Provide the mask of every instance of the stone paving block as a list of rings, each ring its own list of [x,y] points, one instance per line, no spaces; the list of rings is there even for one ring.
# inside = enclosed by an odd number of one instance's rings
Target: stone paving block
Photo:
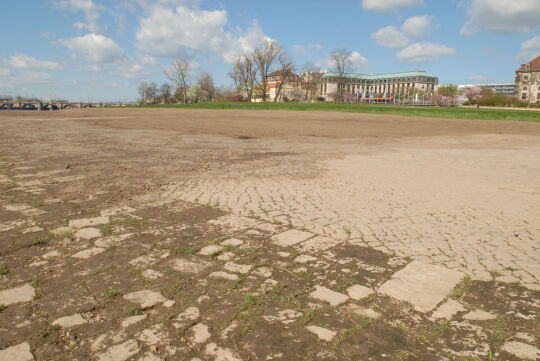
[[[175,270],[181,272],[193,274],[197,274],[207,268],[211,265],[210,263],[202,260],[198,260],[196,262],[182,258],[176,258],[171,261],[170,267]]]
[[[353,313],[354,313],[361,316],[366,317],[373,319],[377,319],[377,318],[381,317],[381,313],[374,310],[370,308],[360,306],[353,304],[352,304],[345,308]]]
[[[30,350],[30,346],[27,342],[13,346],[9,347],[0,351],[0,361],[31,361],[35,360]]]
[[[310,295],[313,298],[321,300],[327,302],[333,306],[337,306],[347,301],[349,298],[347,295],[333,291],[323,286],[319,286],[315,286],[315,291],[311,292]]]
[[[494,314],[481,310],[473,310],[475,311],[471,311],[463,316],[464,319],[469,320],[475,320],[479,321],[486,320],[491,320],[496,318],[498,317]]]
[[[204,247],[197,253],[204,256],[211,256],[220,252],[223,250],[223,247],[218,245],[209,245]]]
[[[126,328],[139,322],[147,318],[149,316],[146,314],[142,314],[144,315],[138,315],[125,318],[121,323],[121,327],[124,328]]]
[[[25,284],[25,285],[18,287],[4,290],[0,292],[0,305],[8,305],[23,302],[28,302],[33,300],[35,296],[35,289],[29,284]]]
[[[502,350],[503,350],[520,358],[526,360],[540,360],[540,349],[534,346],[520,342],[507,342],[502,346]]]
[[[449,299],[444,303],[437,308],[432,315],[432,318],[439,319],[446,318],[444,319],[451,320],[456,313],[461,312],[466,310],[462,304],[455,300]]]
[[[90,218],[71,220],[69,222],[69,227],[74,228],[80,228],[91,227],[93,226],[106,224],[110,223],[110,218],[107,216],[101,216],[99,217]]]
[[[75,233],[75,237],[78,238],[87,239],[91,239],[98,238],[102,236],[101,230],[96,228],[90,227],[86,228],[80,229]]]
[[[135,292],[129,293],[123,296],[126,300],[136,303],[140,305],[142,309],[146,309],[162,303],[167,299],[162,296],[160,292],[153,291],[149,290],[142,290]]]
[[[358,300],[365,298],[374,293],[375,292],[371,289],[367,287],[360,285],[354,285],[346,289],[348,295],[353,299]]]
[[[205,325],[201,323],[198,323],[191,327],[190,331],[192,331],[193,335],[191,339],[193,343],[200,344],[205,343],[211,336],[208,326]]]
[[[294,229],[289,230],[274,236],[273,239],[279,246],[286,247],[292,246],[305,241],[314,236],[314,234]]]
[[[138,344],[136,340],[129,340],[121,344],[115,345],[109,348],[102,354],[98,356],[97,361],[125,361],[127,360],[139,352],[139,348]]]
[[[239,277],[238,275],[225,272],[221,271],[217,271],[216,272],[212,272],[209,276],[213,278],[224,279],[230,280],[231,281],[235,281],[239,279]]]
[[[253,266],[251,265],[238,264],[233,262],[227,262],[224,266],[224,268],[228,271],[243,274],[247,274],[251,270]]]
[[[100,215],[104,217],[110,216],[114,216],[118,215],[131,213],[136,211],[136,209],[128,206],[123,206],[119,207],[102,210],[100,211]]]
[[[235,214],[228,214],[213,220],[208,221],[208,223],[213,224],[218,226],[222,226],[234,231],[241,231],[250,228],[254,227],[262,222],[251,218],[245,217],[240,216]]]
[[[401,301],[410,302],[418,312],[428,312],[435,308],[452,290],[460,281],[463,276],[461,272],[453,270],[440,266],[417,261],[413,261],[403,269],[395,273],[390,280],[386,282],[379,288],[378,292],[395,298]]]
[[[306,329],[314,334],[318,336],[318,338],[324,341],[330,342],[337,334],[338,333],[322,327],[311,325],[313,326],[307,326]]]
[[[79,314],[74,314],[76,315],[67,316],[59,318],[52,322],[53,325],[57,325],[66,328],[74,327],[88,322]]]
[[[101,253],[105,251],[105,249],[96,247],[94,248],[92,248],[81,251],[76,253],[72,255],[73,258],[86,259]]]
[[[219,347],[218,345],[214,343],[210,343],[206,345],[205,349],[205,353],[210,356],[213,356],[215,361],[242,361],[241,359],[235,356],[231,350]]]
[[[220,243],[221,246],[229,246],[236,247],[244,244],[244,241],[239,239],[234,238],[230,238]]]
[[[316,236],[300,244],[296,248],[303,252],[309,252],[314,253],[324,251],[334,247],[344,242],[343,241],[329,237],[321,236]]]

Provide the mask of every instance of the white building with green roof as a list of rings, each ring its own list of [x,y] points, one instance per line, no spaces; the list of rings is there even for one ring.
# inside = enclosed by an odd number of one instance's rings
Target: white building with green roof
[[[418,101],[430,98],[432,94],[436,92],[438,84],[438,77],[424,71],[412,71],[410,72],[405,72],[382,74],[343,74],[328,72],[321,77],[320,90],[320,95],[328,101],[332,101],[341,96],[346,100],[383,103],[398,101],[418,102]]]

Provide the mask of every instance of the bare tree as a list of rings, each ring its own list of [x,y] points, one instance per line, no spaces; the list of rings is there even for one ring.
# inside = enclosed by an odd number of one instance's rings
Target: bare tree
[[[337,89],[336,93],[339,101],[343,101],[343,95],[344,89],[347,79],[347,75],[352,71],[351,52],[344,48],[335,50],[330,53],[329,57],[335,71],[337,75],[336,77],[337,83]]]
[[[280,80],[277,84],[277,86],[273,102],[277,102],[277,101],[281,95],[284,84],[291,80],[292,77],[295,76],[294,71],[294,65],[292,59],[285,53],[281,53],[279,57],[279,62]]]
[[[266,40],[264,45],[255,49],[253,53],[253,61],[256,66],[258,74],[258,78],[256,81],[259,88],[262,93],[262,97],[263,101],[266,101],[267,94],[268,82],[267,76],[269,73],[271,68],[274,63],[276,58],[282,53],[282,49],[276,41]]]
[[[203,100],[209,101],[213,101],[215,96],[215,88],[214,81],[212,77],[209,73],[205,72],[203,72],[200,76],[198,80],[198,84],[203,91],[205,92],[206,97],[207,98]]]
[[[160,87],[159,90],[160,96],[162,100],[164,103],[168,103],[172,93],[172,87],[171,85],[167,83],[163,83]]]
[[[158,87],[156,83],[154,82],[153,82],[149,84],[147,90],[147,98],[150,98],[152,101],[152,103],[156,103],[156,102],[158,95]]]
[[[303,73],[320,73],[321,71],[321,67],[317,65],[312,62],[306,62],[301,66],[300,71]]]
[[[171,67],[165,71],[165,75],[172,81],[176,84],[177,88],[181,90],[183,94],[183,98],[184,104],[187,104],[188,99],[187,94],[191,72],[193,66],[193,62],[188,58],[184,57],[178,59],[173,62]]]
[[[257,68],[251,55],[240,55],[236,60],[233,66],[233,70],[229,72],[229,77],[234,81],[237,91],[244,94],[249,101],[251,101],[253,93],[257,76]]]
[[[306,72],[302,74],[302,88],[305,92],[306,99],[313,100],[319,92],[321,85],[321,80],[323,73],[319,71],[313,72]]]
[[[141,104],[142,103],[146,103],[148,96],[148,87],[149,87],[148,83],[144,82],[141,82],[138,88],[138,92]]]

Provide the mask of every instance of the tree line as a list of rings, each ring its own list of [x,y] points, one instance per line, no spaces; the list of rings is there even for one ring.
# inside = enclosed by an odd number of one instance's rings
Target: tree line
[[[195,103],[203,101],[215,101],[217,90],[213,78],[208,72],[202,72],[198,77],[194,83],[192,83],[193,71],[192,73],[193,63],[189,58],[181,58],[174,61],[169,69],[165,70],[165,75],[173,84],[165,82],[159,86],[154,82],[141,82],[138,88],[139,99],[141,103],[174,103],[178,102],[189,103]]]
[[[260,46],[255,48],[250,52],[241,54],[236,57],[228,74],[233,83],[233,89],[219,88],[215,86],[212,76],[206,72],[201,73],[198,78],[194,80],[194,62],[188,57],[177,58],[164,73],[171,83],[164,83],[160,86],[154,82],[142,82],[138,89],[140,101],[144,103],[167,103],[171,102],[194,103],[202,101],[227,100],[232,101],[250,101],[255,97],[259,97],[263,102],[270,101],[277,101],[282,94],[283,86],[288,78],[295,75],[298,69],[290,55],[276,41],[267,40]],[[329,64],[337,72],[338,92],[333,98],[343,99],[346,75],[354,70],[351,54],[347,49],[338,49],[329,54]],[[273,99],[269,99],[268,90],[269,86],[268,75],[274,71],[279,71],[280,75],[285,81],[277,82],[277,88]],[[302,80],[303,89],[306,97],[315,94],[319,84],[319,80],[309,76]],[[305,63],[302,68],[302,73],[319,73],[321,69],[310,63]]]

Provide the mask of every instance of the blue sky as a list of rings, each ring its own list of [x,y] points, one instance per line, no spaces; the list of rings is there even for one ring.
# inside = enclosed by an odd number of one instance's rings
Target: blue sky
[[[326,58],[332,50],[345,47],[352,52],[352,60],[358,73],[381,73],[416,70],[426,70],[439,77],[441,83],[455,84],[513,82],[515,68],[540,54],[540,0],[340,0],[328,1],[280,0],[268,1],[234,0],[4,0],[0,13],[0,25],[4,38],[0,53],[0,94],[66,98],[70,100],[135,100],[137,86],[142,81],[166,82],[163,70],[177,57],[188,55],[197,63],[194,80],[199,72],[207,71],[212,74],[217,85],[231,85],[227,74],[232,60],[239,53],[248,52],[266,39],[274,39],[292,56],[299,71],[309,62],[327,70],[332,70]]]

